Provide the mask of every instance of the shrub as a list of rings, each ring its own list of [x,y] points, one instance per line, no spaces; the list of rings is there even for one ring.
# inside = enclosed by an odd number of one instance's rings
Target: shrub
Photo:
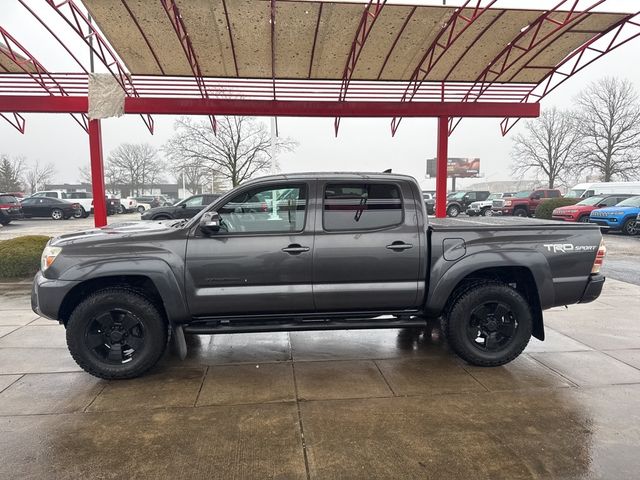
[[[551,219],[553,210],[560,207],[573,205],[582,199],[574,198],[556,198],[541,202],[536,209],[534,214],[536,218],[545,219]]]
[[[43,250],[50,237],[46,236],[23,236],[7,240],[0,241],[0,278],[20,278],[34,275],[38,270],[40,266],[40,259]]]

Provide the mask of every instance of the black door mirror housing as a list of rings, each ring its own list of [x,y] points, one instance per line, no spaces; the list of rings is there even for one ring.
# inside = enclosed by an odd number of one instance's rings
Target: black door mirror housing
[[[186,203],[184,203],[179,206],[184,209],[185,207],[186,209]]]
[[[218,212],[214,211],[210,211],[205,213],[200,220],[199,227],[202,232],[208,235],[216,233],[220,230],[220,217]]]
[[[541,196],[539,195],[534,195],[530,198],[532,198],[532,200],[540,200],[541,198]]]

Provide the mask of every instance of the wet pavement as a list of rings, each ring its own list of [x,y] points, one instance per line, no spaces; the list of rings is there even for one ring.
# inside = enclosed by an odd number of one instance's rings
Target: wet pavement
[[[441,339],[438,328],[333,332],[306,332],[188,337],[189,355],[183,363],[168,354],[158,367],[140,379],[113,382],[102,381],[80,371],[66,351],[63,328],[31,313],[25,292],[0,295],[0,479],[110,478],[259,479],[387,479],[576,478],[638,479],[640,463],[640,287],[609,279],[601,298],[592,304],[553,309],[546,313],[547,342],[533,340],[523,355],[503,368],[470,367],[452,354]]]

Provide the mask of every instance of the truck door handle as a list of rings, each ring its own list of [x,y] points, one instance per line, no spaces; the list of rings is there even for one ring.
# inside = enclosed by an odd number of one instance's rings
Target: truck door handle
[[[302,246],[298,244],[291,244],[286,247],[282,249],[282,251],[291,254],[296,254],[306,252],[310,250],[310,248],[305,246]]]
[[[395,242],[391,244],[386,246],[386,248],[391,250],[400,251],[408,249],[413,248],[413,244],[409,244],[399,241]]]

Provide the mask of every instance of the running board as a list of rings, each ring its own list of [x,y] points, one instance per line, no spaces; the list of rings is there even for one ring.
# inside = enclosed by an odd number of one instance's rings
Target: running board
[[[363,329],[399,328],[416,327],[426,327],[426,322],[425,318],[416,317],[394,318],[340,319],[287,319],[263,321],[258,322],[249,320],[245,321],[239,320],[219,320],[197,321],[184,325],[184,333],[193,334],[249,333],[266,332],[299,331],[330,330]]]

